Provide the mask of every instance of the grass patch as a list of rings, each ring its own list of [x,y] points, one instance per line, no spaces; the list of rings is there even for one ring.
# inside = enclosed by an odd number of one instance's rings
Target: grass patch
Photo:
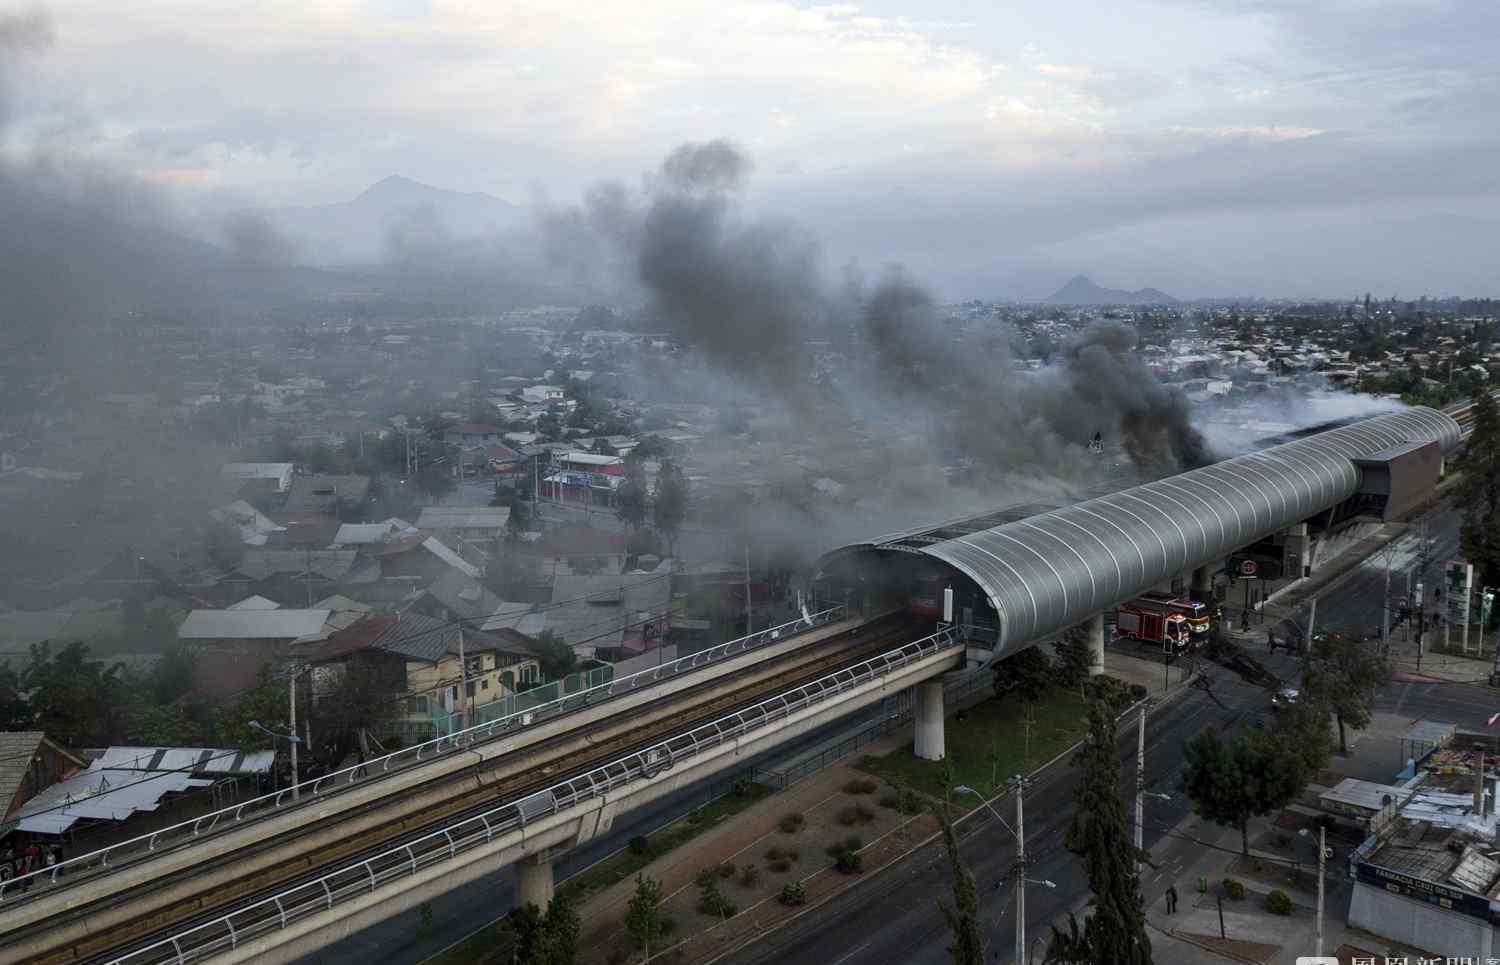
[[[598,892],[619,881],[632,878],[653,860],[672,851],[726,819],[738,814],[774,792],[765,785],[751,784],[744,792],[726,795],[694,811],[692,816],[682,818],[650,835],[642,852],[629,846],[560,884],[557,891],[567,894],[576,907]],[[426,961],[423,965],[478,965],[482,963],[509,963],[510,938],[499,923],[492,923],[471,937]]]
[[[1087,727],[1087,705],[1076,692],[1053,690],[1034,704],[1031,716],[1029,755],[1026,751],[1026,704],[1012,697],[992,698],[972,707],[961,721],[951,717],[945,721],[945,744],[955,783],[968,785],[990,797],[1014,774],[1026,774],[1084,737]],[[946,797],[941,777],[945,763],[919,760],[908,747],[880,757],[864,757],[858,767],[895,785],[909,787],[939,799]]]

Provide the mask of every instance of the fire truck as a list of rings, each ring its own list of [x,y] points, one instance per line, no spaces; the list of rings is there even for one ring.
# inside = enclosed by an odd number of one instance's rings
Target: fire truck
[[[1121,637],[1157,645],[1176,654],[1182,654],[1190,647],[1191,631],[1186,617],[1170,608],[1162,608],[1151,604],[1141,605],[1141,600],[1137,599],[1121,605],[1116,612],[1116,630]]]
[[[1191,635],[1196,638],[1204,637],[1211,629],[1211,611],[1207,605],[1181,597],[1175,597],[1168,593],[1153,591],[1138,596],[1131,604],[1141,608],[1155,609],[1159,612],[1174,612],[1183,616],[1187,621]]]

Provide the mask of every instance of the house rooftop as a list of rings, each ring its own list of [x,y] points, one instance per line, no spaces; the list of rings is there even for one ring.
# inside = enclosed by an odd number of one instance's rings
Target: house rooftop
[[[192,610],[178,631],[178,639],[281,639],[292,640],[320,633],[331,611],[327,609],[280,609],[272,610]]]

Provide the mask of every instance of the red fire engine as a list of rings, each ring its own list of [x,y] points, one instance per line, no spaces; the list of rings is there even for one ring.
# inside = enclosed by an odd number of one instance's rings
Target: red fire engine
[[[1190,643],[1191,632],[1187,618],[1176,612],[1134,600],[1119,607],[1116,616],[1116,628],[1121,637],[1159,645],[1164,649],[1170,648],[1173,653],[1180,654],[1186,651]]]

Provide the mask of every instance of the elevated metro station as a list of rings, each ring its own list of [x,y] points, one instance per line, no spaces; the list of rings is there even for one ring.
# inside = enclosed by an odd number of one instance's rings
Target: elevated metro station
[[[1357,520],[1384,520],[1421,502],[1441,478],[1444,459],[1461,444],[1463,428],[1448,414],[1421,406],[1347,425],[1107,495],[1060,506],[1027,505],[843,546],[820,558],[813,578],[819,599],[846,601],[871,612],[901,606],[935,618],[943,617],[945,591],[951,591],[951,617],[970,645],[970,664],[993,662],[1075,625],[1089,625],[1099,667],[1103,667],[1103,612],[1151,590],[1206,593],[1214,573],[1234,554],[1278,552],[1290,556],[1288,576],[1303,575],[1311,542]]]

